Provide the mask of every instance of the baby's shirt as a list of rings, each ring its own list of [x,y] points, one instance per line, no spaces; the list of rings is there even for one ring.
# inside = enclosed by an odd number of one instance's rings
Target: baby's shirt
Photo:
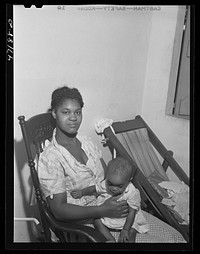
[[[123,194],[117,201],[126,200],[129,206],[134,209],[137,210],[134,222],[131,228],[135,228],[139,233],[144,233],[148,231],[149,230],[149,226],[144,216],[143,215],[141,208],[141,199],[139,190],[135,188],[133,184],[129,183]],[[125,223],[126,219],[126,218],[113,219],[105,217],[101,219],[103,224],[107,226],[108,228],[117,229],[122,229]],[[112,196],[106,192],[106,189],[105,180],[97,185],[96,186],[96,190],[99,195],[97,200],[97,204],[100,205],[106,201],[104,200],[106,200]]]

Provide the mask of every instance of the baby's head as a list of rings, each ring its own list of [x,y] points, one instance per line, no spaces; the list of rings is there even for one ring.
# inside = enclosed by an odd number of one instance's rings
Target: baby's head
[[[132,178],[133,174],[133,167],[128,160],[125,159],[121,157],[119,157],[112,160],[108,163],[108,168],[106,174],[106,184],[108,193],[114,196],[117,195],[122,194],[125,190],[127,186]]]

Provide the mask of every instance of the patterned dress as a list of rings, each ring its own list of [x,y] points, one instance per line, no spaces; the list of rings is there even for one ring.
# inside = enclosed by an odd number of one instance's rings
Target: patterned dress
[[[91,205],[96,205],[96,196],[84,196],[79,199],[75,199],[71,196],[70,192],[75,189],[82,189],[89,186],[98,184],[96,182],[102,181],[104,177],[104,170],[100,160],[101,156],[101,152],[98,147],[93,144],[90,138],[81,136],[76,136],[81,143],[81,147],[86,154],[88,158],[87,164],[85,165],[79,162],[69,153],[67,149],[57,143],[55,136],[56,130],[54,130],[53,135],[52,141],[46,146],[43,152],[40,156],[38,163],[38,174],[41,186],[42,191],[45,197],[52,196],[50,195],[66,192],[67,194],[67,202],[70,203],[82,206]]]

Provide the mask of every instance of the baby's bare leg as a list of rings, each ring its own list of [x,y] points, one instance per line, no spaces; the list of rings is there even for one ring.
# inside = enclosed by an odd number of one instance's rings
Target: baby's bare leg
[[[138,232],[136,229],[132,228],[131,228],[129,232],[129,242],[135,242],[136,235]]]
[[[104,225],[100,219],[96,219],[94,223],[95,228],[104,235],[107,240],[107,241],[111,242],[115,242],[115,239],[110,232],[108,228]]]

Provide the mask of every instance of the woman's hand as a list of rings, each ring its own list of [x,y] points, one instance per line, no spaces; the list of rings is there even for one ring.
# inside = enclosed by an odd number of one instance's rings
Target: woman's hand
[[[119,196],[112,197],[108,199],[101,205],[104,210],[102,217],[116,218],[120,218],[127,217],[128,215],[129,210],[127,202],[124,200],[120,201],[116,201],[121,197],[121,195],[117,195]]]

